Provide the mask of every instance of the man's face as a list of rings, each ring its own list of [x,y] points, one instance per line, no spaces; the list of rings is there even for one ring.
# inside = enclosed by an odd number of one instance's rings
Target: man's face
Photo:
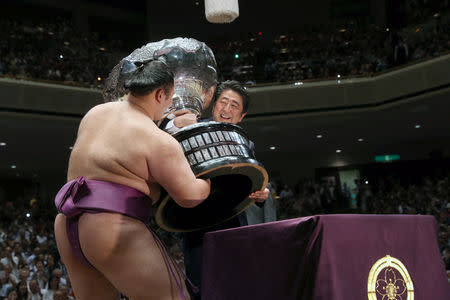
[[[39,286],[36,280],[32,280],[31,282],[30,280],[29,287],[30,289],[33,294],[34,294],[38,292],[39,292]]]
[[[64,296],[62,292],[61,291],[57,291],[55,292],[54,293],[54,298],[52,299],[57,300],[64,300]]]
[[[24,282],[20,284],[19,287],[19,292],[22,294],[26,294],[27,290],[27,286],[26,281],[22,281]]]
[[[225,122],[235,124],[241,122],[246,113],[242,113],[243,111],[243,100],[241,96],[236,92],[232,90],[226,90],[220,94],[214,105],[212,115],[213,113],[213,120],[219,122]]]
[[[24,269],[23,268],[20,272],[20,276],[22,280],[26,280],[28,277],[28,271]]]
[[[38,261],[37,263],[36,261],[36,266],[37,270],[42,270],[43,269],[43,265],[42,261]]]

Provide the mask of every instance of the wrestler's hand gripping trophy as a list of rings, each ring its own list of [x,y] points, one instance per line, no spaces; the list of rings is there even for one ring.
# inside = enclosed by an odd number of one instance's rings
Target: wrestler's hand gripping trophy
[[[253,152],[249,147],[249,140],[247,134],[241,127],[232,124],[209,121],[186,126],[173,135],[181,145],[194,173],[198,177],[211,179],[211,194],[204,202],[193,208],[184,208],[176,204],[170,197],[166,196],[157,203],[155,218],[160,227],[170,232],[186,232],[204,229],[221,223],[245,211],[254,201],[247,197],[252,193],[262,189],[267,185],[268,177],[266,170],[255,158]],[[163,55],[174,74],[174,90],[173,103],[166,115],[167,117],[177,111],[188,110],[200,117],[205,103],[209,104],[213,96],[217,79],[216,64],[214,56],[210,48],[202,42],[189,38],[174,38],[148,44],[136,50],[120,62],[112,71],[106,85],[104,95],[107,100],[116,99],[126,93],[120,78],[149,60]]]

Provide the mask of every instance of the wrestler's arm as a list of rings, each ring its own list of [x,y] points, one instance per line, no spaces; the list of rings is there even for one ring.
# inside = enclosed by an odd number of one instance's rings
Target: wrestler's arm
[[[147,159],[147,163],[152,176],[168,193],[174,200],[179,205],[186,208],[194,207],[204,201],[210,193],[210,182],[201,179],[197,179],[192,171],[179,143],[170,135],[162,131],[158,130],[157,137],[153,139],[152,148],[153,155]]]
[[[168,132],[172,134],[176,133],[177,132],[182,128],[189,125],[196,124],[197,122],[197,116],[189,111],[187,110],[181,110],[183,111],[178,111],[173,113],[175,116],[175,118],[169,121],[166,125],[164,129]]]

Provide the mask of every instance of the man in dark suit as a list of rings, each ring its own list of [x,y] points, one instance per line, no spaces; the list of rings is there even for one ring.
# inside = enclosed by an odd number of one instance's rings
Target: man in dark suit
[[[223,122],[237,124],[241,122],[247,113],[250,98],[244,87],[238,81],[225,81],[217,86],[216,92],[213,100],[212,119],[203,119],[198,122],[212,121]],[[203,237],[206,232],[238,227],[248,225],[245,212],[228,221],[207,230],[185,233],[182,238],[183,242],[183,251],[186,269],[186,276],[198,287],[200,287],[203,250]],[[172,122],[168,123],[171,127],[170,131],[176,132],[176,128],[180,128],[197,122],[195,115],[190,113],[185,113],[176,117]],[[258,206],[262,207],[269,195],[269,191],[266,187],[264,190],[252,193],[249,197],[253,199]],[[193,300],[201,299],[200,293],[195,294],[190,291]],[[250,141],[250,148],[254,153],[254,144]]]

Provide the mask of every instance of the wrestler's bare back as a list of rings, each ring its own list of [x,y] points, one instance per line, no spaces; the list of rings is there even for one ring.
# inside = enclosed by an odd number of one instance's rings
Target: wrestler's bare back
[[[209,194],[209,185],[204,181],[195,178],[177,141],[168,134],[160,130],[140,107],[131,102],[123,101],[99,105],[90,110],[83,119],[80,125],[77,138],[69,160],[68,181],[83,175],[87,179],[110,181],[132,187],[150,196],[153,202],[157,201],[160,191],[159,181],[178,203],[188,207],[195,206]],[[82,265],[72,254],[65,230],[65,217],[59,214],[55,222],[55,232],[63,262],[69,266],[69,274],[74,285],[78,287],[79,299],[94,299],[90,294],[94,290],[100,294],[95,295],[95,299],[114,299],[117,292],[114,287],[119,288],[134,299],[178,299],[179,292],[156,244],[144,225],[139,221],[123,215],[111,213],[83,214],[79,221],[79,237],[84,256],[94,265],[95,269]]]
[[[132,187],[150,196],[154,203],[159,197],[159,186],[152,177],[147,164],[147,160],[158,160],[158,154],[151,151],[161,138],[172,138],[167,134],[161,132],[150,118],[142,113],[139,108],[127,101],[106,103],[95,107],[85,116],[80,125],[77,138],[70,157],[68,172],[68,181],[83,176],[88,179],[104,180],[122,184]]]
[[[122,184],[135,188],[150,196],[153,202],[158,200],[160,192],[160,183],[177,203],[185,207],[191,207],[200,203],[209,193],[209,186],[205,181],[195,178],[179,144],[172,136],[158,128],[152,119],[147,116],[138,105],[128,101],[108,103],[96,106],[85,116],[80,125],[77,139],[70,156],[68,172],[68,180],[83,176],[88,179],[104,180]]]

